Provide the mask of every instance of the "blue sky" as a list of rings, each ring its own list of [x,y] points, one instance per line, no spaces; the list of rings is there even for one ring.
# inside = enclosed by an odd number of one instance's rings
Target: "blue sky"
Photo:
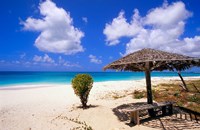
[[[23,71],[101,71],[103,66],[121,57],[122,56],[143,48],[152,48],[166,51],[175,52],[191,56],[200,57],[200,11],[198,6],[200,3],[198,0],[170,1],[157,0],[151,1],[142,0],[138,1],[134,0],[78,0],[49,0],[45,1],[33,0],[3,0],[0,5],[1,22],[0,27],[1,28],[0,35],[0,71],[8,70]]]

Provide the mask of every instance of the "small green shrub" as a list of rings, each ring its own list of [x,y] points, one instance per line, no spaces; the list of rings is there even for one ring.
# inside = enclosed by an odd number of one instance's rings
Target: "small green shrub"
[[[75,76],[72,80],[72,86],[75,94],[80,98],[83,108],[86,108],[87,106],[87,104],[89,93],[92,88],[93,84],[93,80],[91,76],[87,74],[79,74]]]

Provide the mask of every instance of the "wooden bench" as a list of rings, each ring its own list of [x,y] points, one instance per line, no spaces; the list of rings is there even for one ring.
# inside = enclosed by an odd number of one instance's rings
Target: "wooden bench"
[[[140,111],[147,110],[152,110],[152,109],[154,110],[160,108],[161,108],[160,111],[161,111],[163,116],[168,115],[173,114],[173,102],[158,102],[160,103],[146,104],[138,105],[134,106],[134,105],[130,107],[126,108],[125,108],[121,111],[124,111],[130,113],[131,123],[135,123],[135,124],[139,125],[140,123],[139,115]]]

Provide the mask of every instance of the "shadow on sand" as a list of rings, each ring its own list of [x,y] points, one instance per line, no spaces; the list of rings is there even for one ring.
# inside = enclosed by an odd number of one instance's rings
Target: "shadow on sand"
[[[147,127],[159,129],[168,130],[176,130],[193,129],[200,129],[200,122],[198,122],[195,120],[186,119],[180,118],[181,117],[176,115],[179,114],[176,110],[175,108],[173,112],[175,114],[168,116],[158,116],[153,118],[148,116],[148,112],[146,111],[144,111],[140,112],[140,124]],[[117,116],[119,120],[124,122],[127,125],[131,127],[136,125],[132,123],[130,123],[130,116],[129,118],[130,113],[126,112],[125,112],[121,109],[130,108],[136,107],[136,108],[140,105],[142,105],[146,103],[144,102],[138,102],[140,103],[135,103],[125,104],[118,106],[117,107],[112,109],[113,113]]]
[[[91,105],[87,105],[87,107],[83,108],[81,105],[76,107],[76,108],[81,109],[86,109],[99,107],[99,105],[93,105],[89,104]]]
[[[200,129],[200,123],[197,122],[193,120],[193,121],[180,118],[179,118],[174,115],[170,115],[172,116],[156,117],[158,118],[148,119],[142,120],[141,124],[144,126],[150,127],[153,128],[161,129],[166,130],[181,130],[188,129],[186,130],[191,129]]]
[[[123,111],[123,109],[130,108],[137,108],[142,105],[147,104],[146,102],[139,102],[137,103],[133,103],[125,104],[118,106],[117,107],[112,109],[112,110],[116,116],[117,116],[120,121],[128,121],[129,119],[129,114],[131,113]],[[143,115],[148,113],[144,111],[145,112],[140,112],[140,116],[142,113]]]

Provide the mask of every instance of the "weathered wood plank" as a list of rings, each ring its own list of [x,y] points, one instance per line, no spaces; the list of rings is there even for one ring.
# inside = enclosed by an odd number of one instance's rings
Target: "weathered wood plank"
[[[139,115],[139,111],[133,111],[132,113],[131,111],[130,118],[131,116],[131,121],[129,122],[139,125],[140,124]]]
[[[133,106],[135,105],[133,105],[127,108],[124,108],[120,111],[124,111],[130,113],[131,122],[130,120],[130,122],[138,125],[140,124],[139,113],[140,111],[144,110],[148,110],[157,108],[161,108],[162,112],[162,115],[172,114],[173,110],[173,102],[159,102],[161,103],[146,104],[138,105]],[[167,114],[167,110],[168,108],[168,112]]]
[[[159,103],[148,104],[136,105],[137,106],[134,105],[127,108],[124,108],[123,111],[129,112],[139,110],[145,110],[152,109],[164,106],[168,106],[174,103],[172,102],[161,102]]]

